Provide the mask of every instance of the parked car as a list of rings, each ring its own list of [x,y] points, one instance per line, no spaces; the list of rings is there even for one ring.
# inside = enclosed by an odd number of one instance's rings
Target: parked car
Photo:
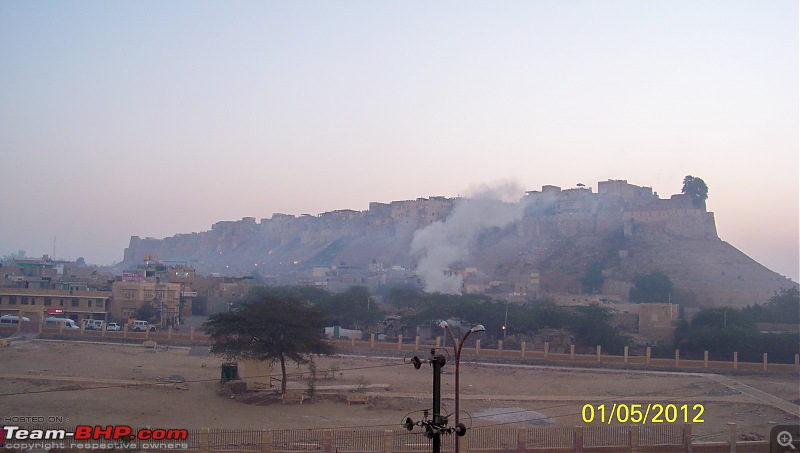
[[[101,320],[87,319],[83,319],[83,324],[84,330],[103,330],[103,327],[105,323],[105,321]]]
[[[44,326],[47,327],[63,328],[68,329],[81,329],[73,320],[68,318],[49,317],[44,320]]]
[[[19,324],[20,320],[19,316],[11,315],[4,315],[0,317],[0,325],[15,326]],[[21,320],[24,322],[28,322],[31,320],[26,317],[22,317]]]
[[[122,329],[122,327],[117,323],[113,322],[108,324],[106,330],[109,331],[121,331]]]
[[[154,325],[150,325],[147,321],[139,320],[135,320],[130,326],[130,331],[155,331],[156,327]]]

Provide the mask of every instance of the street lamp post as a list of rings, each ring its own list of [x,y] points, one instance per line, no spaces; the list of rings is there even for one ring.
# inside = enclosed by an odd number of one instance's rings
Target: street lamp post
[[[439,326],[445,329],[449,335],[453,344],[455,360],[455,412],[455,422],[454,426],[458,426],[459,422],[459,370],[460,356],[463,345],[471,333],[485,331],[484,325],[478,324],[471,328],[463,337],[460,342],[456,342],[455,337],[446,321],[442,321]],[[459,438],[458,435],[455,439],[455,453],[459,453]]]
[[[505,342],[507,331],[507,327],[508,309],[508,305],[506,302],[504,323],[502,327],[503,333],[503,339]]]

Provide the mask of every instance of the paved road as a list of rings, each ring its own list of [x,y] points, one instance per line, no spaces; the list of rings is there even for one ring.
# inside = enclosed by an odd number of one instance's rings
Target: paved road
[[[630,374],[653,375],[667,376],[672,375],[694,376],[712,380],[740,393],[739,395],[710,396],[712,395],[671,398],[671,400],[693,402],[701,401],[706,402],[718,401],[751,403],[758,402],[778,409],[796,417],[800,417],[800,405],[798,405],[738,381],[732,376],[708,373],[698,373],[674,371],[668,371],[599,369],[598,372],[607,371],[611,373],[622,372]],[[594,396],[535,396],[513,395],[493,395],[489,398],[494,400],[545,401],[586,401],[598,398]],[[473,360],[468,362],[474,364],[484,364],[500,367],[572,371],[587,371],[583,368],[578,368],[562,366],[503,364],[483,362]],[[613,401],[656,401],[663,400],[662,396],[652,398],[642,395],[633,397],[614,397]],[[462,394],[459,398],[463,400],[474,399],[488,399],[483,395],[471,396]],[[413,394],[404,395],[400,393],[393,393],[392,397],[413,397]],[[358,357],[354,355],[350,357]]]
[[[774,407],[796,417],[800,417],[800,406],[743,383],[735,380],[733,377],[714,374],[708,377],[727,387],[752,397],[760,402]]]

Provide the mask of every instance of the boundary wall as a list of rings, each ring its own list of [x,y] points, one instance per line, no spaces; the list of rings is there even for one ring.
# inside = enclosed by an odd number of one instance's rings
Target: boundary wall
[[[705,351],[703,360],[680,358],[680,350],[675,350],[674,358],[652,358],[650,347],[646,348],[644,356],[630,354],[627,346],[622,356],[603,353],[602,345],[597,345],[594,354],[578,354],[572,344],[569,353],[553,353],[549,351],[549,345],[546,341],[541,349],[528,349],[526,343],[522,342],[519,349],[504,349],[502,340],[498,341],[497,348],[487,349],[482,348],[480,340],[476,340],[474,347],[463,347],[461,355],[462,359],[469,357],[476,358],[492,358],[506,360],[540,360],[569,363],[587,366],[612,365],[616,367],[639,367],[663,369],[700,370],[735,370],[768,372],[768,371],[800,373],[800,354],[795,354],[794,364],[769,362],[769,353],[763,353],[761,362],[743,362],[738,359],[738,353],[734,351],[730,361],[719,361],[709,360],[709,351]],[[158,340],[194,344],[210,344],[210,337],[196,332],[195,327],[175,332],[171,327],[164,331],[131,332],[126,328],[122,331],[95,331],[80,329],[47,328],[40,325],[38,329],[31,329],[30,323],[21,323],[16,326],[0,326],[0,336],[12,335],[16,332],[27,332],[67,339],[93,339],[107,341],[127,341]],[[413,341],[406,341],[401,334],[396,341],[378,341],[372,333],[369,340],[343,339],[330,339],[337,348],[401,353],[406,352],[420,351],[434,347],[446,347],[451,350],[453,346],[443,341],[444,337],[437,337],[434,345],[422,341],[418,335]]]

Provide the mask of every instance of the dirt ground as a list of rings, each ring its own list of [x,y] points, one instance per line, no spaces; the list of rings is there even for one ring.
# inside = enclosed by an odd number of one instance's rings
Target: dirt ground
[[[274,399],[277,386],[233,398],[218,393],[222,359],[208,354],[208,347],[155,347],[34,340],[0,348],[0,417],[63,417],[63,424],[126,424],[136,427],[268,429],[402,429],[401,422],[408,416],[415,420],[422,419],[422,409],[432,408],[432,370],[426,363],[419,371],[401,358],[341,356],[317,358],[316,398],[301,404],[282,404]],[[797,375],[785,374],[724,376],[712,374],[674,373],[482,364],[462,361],[460,374],[461,420],[471,427],[572,426],[601,424],[599,405],[605,405],[608,412],[613,404],[687,404],[688,419],[701,418],[703,422],[694,424],[693,432],[698,441],[727,440],[729,422],[735,422],[738,433],[754,433],[766,437],[774,424],[797,423],[800,386]],[[454,406],[454,363],[446,364],[442,376],[443,412],[451,414]],[[308,392],[308,368],[290,365],[290,389]],[[373,398],[370,404],[347,405],[344,395],[353,390],[365,391]],[[595,406],[595,419],[590,423],[582,420],[582,409],[587,403]],[[700,416],[695,405],[704,405]],[[280,377],[277,367],[271,376]],[[678,422],[685,416],[679,411]]]

